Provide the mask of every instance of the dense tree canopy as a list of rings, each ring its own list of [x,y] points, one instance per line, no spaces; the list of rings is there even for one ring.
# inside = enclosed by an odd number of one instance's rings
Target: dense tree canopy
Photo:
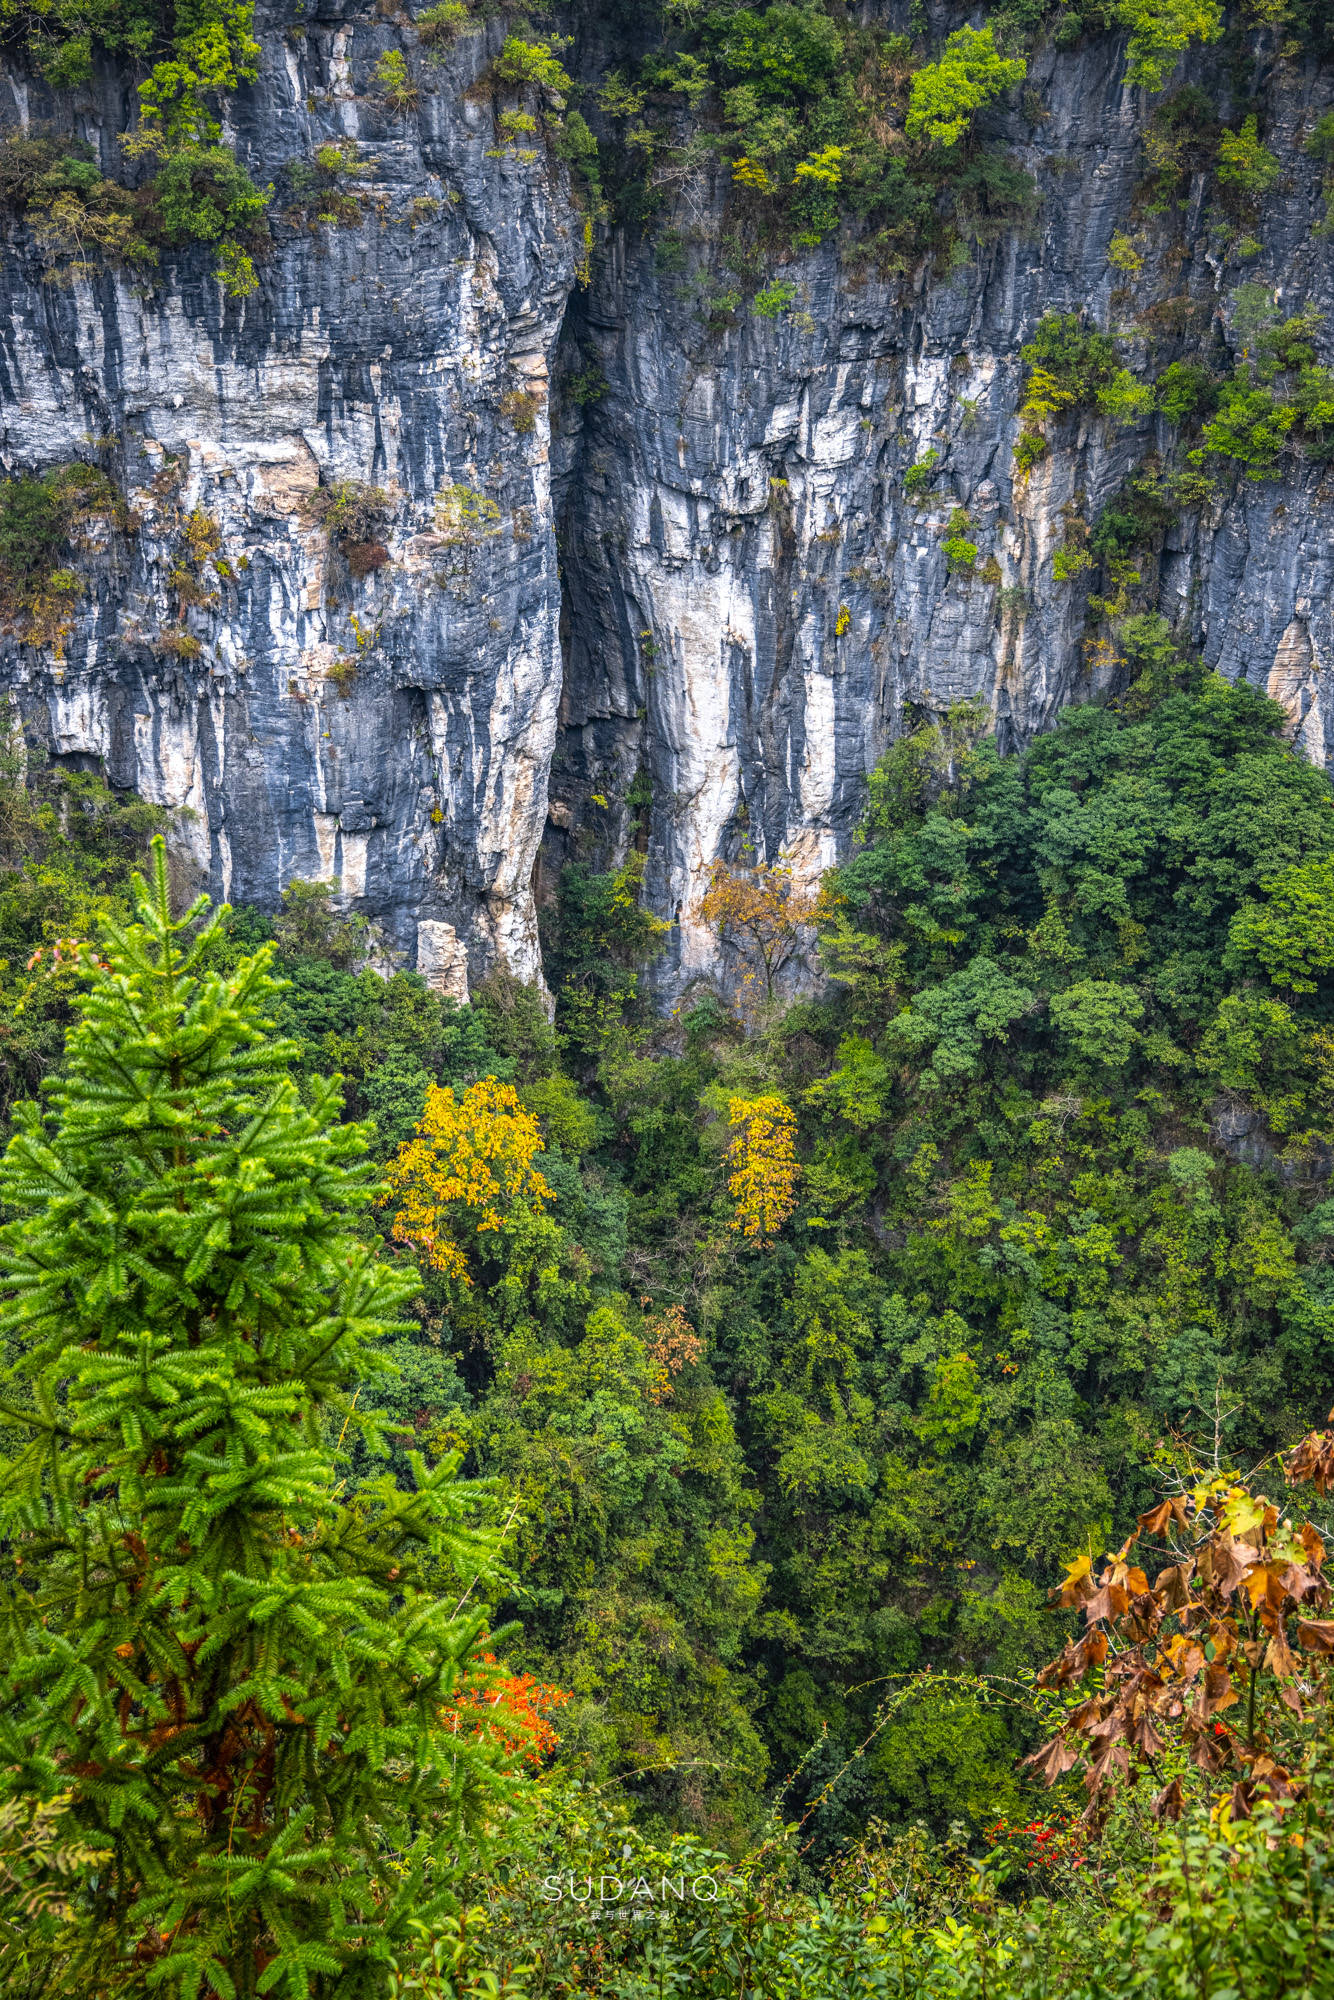
[[[714,898],[740,1014],[713,994],[660,1021],[642,985],[661,932],[639,907],[639,871],[571,871],[549,925],[555,1025],[540,996],[498,975],[460,1009],[408,975],[357,970],[366,943],[327,891],[297,890],[276,919],[243,910],[199,940],[158,902],[127,932],[124,872],[151,819],[90,787],[89,841],[72,845],[41,787],[2,800],[9,841],[0,917],[29,959],[6,1004],[28,1042],[22,1079],[38,1081],[73,1023],[46,1115],[21,1111],[5,1168],[10,1393],[11,1701],[4,1724],[27,1818],[6,1820],[14,1881],[52,1849],[115,1859],[131,1907],[179,1925],[169,1963],[213,1965],[211,1843],[226,1799],[231,1847],[300,1840],[379,1843],[397,1807],[370,1769],[321,1792],[320,1757],[266,1763],[265,1733],[290,1706],[319,1737],[321,1674],[358,1673],[357,1592],[366,1592],[381,1720],[427,1772],[432,1721],[383,1679],[405,1619],[426,1646],[443,1564],[492,1561],[458,1529],[456,1469],[498,1484],[512,1553],[494,1616],[520,1622],[487,1667],[480,1614],[439,1631],[440,1714],[475,1720],[504,1684],[491,1750],[553,1774],[527,1845],[594,1840],[587,1800],[614,1787],[616,1840],[686,1842],[681,1854],[792,1857],[767,1814],[801,1825],[799,1873],[881,1868],[865,1841],[935,1841],[926,1897],[953,1896],[951,1852],[1050,1880],[1094,1854],[1043,1802],[1029,1754],[1054,1740],[1062,1801],[1080,1767],[1073,1670],[1044,1691],[1036,1669],[1069,1654],[1070,1623],[1119,1549],[1162,1491],[1193,1494],[1177,1526],[1255,1543],[1236,1575],[1280,1577],[1273,1667],[1224,1601],[1200,1600],[1242,1662],[1279,1685],[1325,1605],[1318,1562],[1298,1576],[1288,1530],[1246,1513],[1246,1466],[1295,1442],[1326,1414],[1334,1339],[1328,1162],[1334,1139],[1334,789],[1287,743],[1276,707],[1181,660],[1163,626],[1127,620],[1128,686],[1007,759],[969,707],[920,723],[872,775],[862,838],[765,968],[790,890],[748,931],[731,890]],[[254,1561],[294,1622],[240,1708]],[[78,1914],[88,1965],[140,1946],[117,1893]],[[1254,1741],[1230,1719],[1245,1810],[1287,1809]],[[226,1764],[142,1753],[177,1708],[190,1742],[226,1735]],[[1115,1867],[1174,1867],[1117,1795]],[[409,1287],[371,1248],[375,1227],[425,1267],[411,1316],[382,1324]],[[783,978],[814,940],[828,979],[818,999],[783,1000]],[[1165,1584],[1129,1618],[1190,1636]],[[511,1844],[503,1922],[536,1923]],[[436,1952],[454,1920],[422,1875],[415,1910],[432,1908]],[[361,1963],[335,1923],[308,1946]],[[1181,1811],[1214,1780],[1186,1757]],[[366,1126],[339,1124],[334,1066]],[[116,919],[97,961],[75,932]],[[319,1641],[326,1581],[343,1614]],[[115,1541],[111,1497],[139,1525]],[[247,1920],[264,1966],[262,1896]]]

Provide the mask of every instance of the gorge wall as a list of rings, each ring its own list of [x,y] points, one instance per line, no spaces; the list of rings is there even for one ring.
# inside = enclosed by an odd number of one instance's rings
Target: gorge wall
[[[583,203],[546,132],[525,148],[499,141],[490,72],[507,24],[481,21],[426,63],[407,17],[318,1],[294,31],[289,12],[259,12],[260,78],[228,100],[226,136],[260,184],[329,142],[359,144],[356,227],[280,218],[250,297],[224,296],[207,246],[177,254],[148,282],[111,267],[54,272],[28,222],[10,222],[0,318],[0,454],[10,475],[83,458],[113,473],[135,518],[90,540],[83,595],[49,644],[4,639],[0,676],[29,741],[177,809],[175,837],[216,893],[272,907],[290,879],[338,879],[340,900],[378,922],[385,954],[459,996],[494,962],[540,976],[535,903],[574,856],[603,866],[643,847],[647,902],[674,925],[659,977],[668,996],[716,966],[694,906],[715,857],[759,856],[811,877],[843,851],[860,814],[866,773],[908,716],[979,697],[1008,745],[1027,740],[1067,701],[1109,688],[1118,670],[1114,620],[1088,617],[1097,569],[1053,570],[1169,435],[1166,417],[1079,410],[1047,426],[1049,447],[1023,479],[1014,468],[1028,341],[1044,313],[1076,311],[1117,332],[1132,370],[1209,349],[1226,369],[1247,345],[1237,288],[1264,286],[1282,315],[1313,309],[1322,360],[1334,345],[1334,276],[1321,165],[1306,140],[1334,100],[1334,72],[1260,24],[1228,58],[1195,48],[1173,81],[1202,85],[1224,121],[1255,109],[1281,170],[1241,262],[1211,225],[1214,185],[1198,170],[1172,213],[1135,216],[1153,96],[1126,83],[1123,34],[1031,54],[1028,85],[979,121],[1036,183],[1032,218],[887,275],[836,238],[781,254],[729,294],[736,193],[726,162],[693,159],[666,184],[652,225],[602,219],[586,262]],[[1175,510],[1140,566],[1135,606],[1159,610],[1220,672],[1270,689],[1310,757],[1334,756],[1334,496],[1327,467],[1287,449],[1262,479],[1238,463],[1214,466],[1213,492]],[[109,67],[96,86],[59,99],[12,71],[1,97],[10,130],[64,121],[107,163],[127,115],[123,84]],[[310,507],[310,494],[344,479],[384,488],[383,562],[357,575]],[[591,83],[617,58],[611,19],[575,20],[570,67]],[[401,47],[412,56],[417,103],[395,113],[371,81],[379,57]],[[962,508],[978,560],[953,569],[944,544]],[[1114,238],[1134,228],[1133,268],[1108,262]],[[749,301],[765,276],[779,288],[772,317]]]

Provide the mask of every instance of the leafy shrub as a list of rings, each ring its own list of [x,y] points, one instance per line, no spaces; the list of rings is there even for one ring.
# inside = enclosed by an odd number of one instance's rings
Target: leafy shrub
[[[41,181],[66,151],[77,152],[75,148],[67,148],[59,141],[48,135],[13,132],[0,139],[0,202],[7,208],[21,212],[27,207]]]
[[[435,517],[436,531],[447,542],[468,545],[490,537],[500,532],[500,509],[497,503],[487,496],[464,485],[457,483],[437,496]]]
[[[251,250],[262,238],[271,189],[258,190],[228,149],[183,135],[169,142],[161,127],[149,122],[126,149],[157,158],[155,176],[133,192],[103,175],[86,148],[60,146],[48,139],[13,138],[0,144],[0,199],[30,214],[36,239],[62,276],[76,275],[102,264],[148,267],[157,262],[160,246],[222,242],[222,265],[217,275],[224,288],[237,296],[256,289]]]
[[[93,160],[74,149],[54,157],[46,169],[15,189],[15,195],[27,208],[36,240],[53,263],[60,278],[83,274],[100,265],[135,265],[146,268],[156,262],[158,251],[147,235],[152,230],[151,191],[134,193],[103,176]]]
[[[1114,268],[1133,276],[1138,274],[1143,267],[1143,256],[1136,248],[1131,236],[1119,231],[1113,234],[1108,251],[1108,262]]]
[[[50,643],[65,621],[81,586],[79,576],[68,566],[68,558],[83,529],[96,519],[110,522],[124,529],[132,525],[124,500],[107,476],[95,468],[79,463],[57,468],[41,477],[22,476],[0,481],[0,619],[31,643]]]
[[[213,0],[205,7],[183,0],[175,24],[172,60],[157,63],[138,90],[144,126],[132,141],[136,153],[182,144],[209,146],[221,139],[221,128],[207,101],[257,78],[260,48],[253,34],[253,0]]]
[[[1127,47],[1127,82],[1155,91],[1163,88],[1179,57],[1192,41],[1213,42],[1223,33],[1223,15],[1220,0],[1116,0],[1115,17],[1131,31]]]
[[[537,131],[537,120],[530,112],[511,108],[501,113],[497,121],[497,129],[502,142],[502,148],[517,148],[519,140]],[[537,158],[536,152],[525,149],[518,152],[518,158],[525,160]]]
[[[1229,929],[1229,952],[1241,964],[1251,957],[1259,962],[1274,985],[1300,993],[1316,993],[1321,976],[1334,971],[1334,862],[1325,859],[1293,867],[1261,885],[1267,901],[1245,905],[1233,919]]]
[[[244,246],[234,241],[224,241],[220,247],[220,262],[213,274],[227,296],[234,298],[248,297],[259,289],[259,280],[252,257]]]
[[[370,169],[359,159],[355,141],[322,144],[310,160],[294,160],[286,171],[292,198],[285,212],[288,221],[351,227],[360,220],[363,212],[363,201],[352,189],[352,183]]]
[[[229,149],[185,143],[167,152],[151,185],[154,223],[167,243],[234,241],[254,230],[263,220],[273,189],[258,190]]]
[[[989,25],[979,30],[966,26],[949,35],[941,59],[925,66],[914,75],[905,126],[907,137],[948,147],[956,144],[970,125],[974,113],[986,103],[1023,80],[1028,66],[1022,58],[1004,58],[996,49],[993,28]]]
[[[57,567],[66,542],[68,523],[58,474],[43,479],[23,478],[5,481],[0,488],[0,566],[5,574],[7,590],[28,590]]]
[[[642,63],[636,88],[618,74],[604,95],[604,110],[631,123],[624,141],[645,159],[667,151],[701,157],[701,133],[682,141],[672,122],[683,96],[694,109],[711,86],[719,95],[732,185],[782,219],[797,247],[820,242],[850,216],[866,226],[851,254],[888,272],[899,270],[950,239],[949,216],[955,233],[984,241],[1031,213],[1035,191],[1030,175],[1001,153],[951,144],[903,146],[901,136],[913,89],[910,39],[812,5],[709,10],[673,9],[668,29],[694,46],[651,54]],[[1022,75],[1023,64],[998,55],[990,29],[956,33],[926,80],[942,118],[958,120],[960,132],[1000,77]],[[654,100],[672,99],[664,123],[653,111]],[[929,115],[918,88],[918,114]]]
[[[1031,340],[1021,347],[1021,357],[1031,370],[1028,403],[1038,397],[1043,405],[1033,413],[1046,415],[1095,401],[1100,391],[1116,374],[1118,359],[1116,344],[1110,337],[1086,326],[1079,313],[1047,313],[1039,323]],[[1039,374],[1042,382],[1034,387]]]
[[[1122,368],[1097,391],[1097,405],[1103,413],[1119,424],[1130,425],[1139,422],[1153,411],[1155,404],[1154,386],[1138,380],[1129,369]]]
[[[182,625],[176,625],[160,633],[154,642],[154,649],[165,656],[183,661],[194,661],[202,656],[203,646],[199,638]]]
[[[1068,581],[1092,567],[1092,558],[1087,547],[1067,545],[1056,550],[1053,556],[1053,577],[1058,581]]]
[[[752,303],[753,310],[762,318],[777,319],[789,311],[797,296],[797,284],[787,281],[774,280],[755,294]]]
[[[1269,477],[1290,435],[1300,440],[1308,457],[1325,458],[1334,448],[1334,373],[1317,362],[1312,339],[1318,324],[1313,313],[1300,314],[1275,326],[1273,305],[1263,287],[1246,285],[1234,294],[1237,330],[1253,343],[1248,357],[1219,389],[1216,412],[1204,426],[1201,448],[1189,456],[1199,464],[1209,455],[1230,459],[1244,466],[1249,480]]]
[[[566,378],[564,385],[564,394],[567,400],[579,407],[594,404],[601,400],[607,391],[608,384],[598,358],[594,357],[586,361]]]
[[[572,86],[572,80],[559,59],[556,51],[564,45],[557,37],[546,40],[530,40],[518,35],[510,34],[493,66],[493,73],[502,81],[519,86],[532,86],[550,93],[562,104]]]
[[[1020,349],[1029,370],[1019,414],[1024,426],[1015,447],[1015,469],[1024,478],[1048,447],[1041,423],[1079,406],[1099,401],[1121,374],[1115,341],[1085,326],[1081,315],[1048,313],[1040,321],[1031,340]],[[1135,394],[1133,388],[1122,392],[1119,407]],[[1119,403],[1116,392],[1112,391],[1113,404]]]
[[[1249,114],[1237,132],[1224,131],[1219,138],[1217,177],[1220,185],[1234,193],[1245,209],[1251,210],[1262,195],[1272,187],[1281,174],[1280,162],[1258,138],[1256,115]]]
[[[273,936],[280,952],[287,958],[323,960],[342,972],[356,967],[365,956],[367,926],[364,917],[339,915],[331,903],[340,883],[297,879],[288,884],[283,893],[281,911],[273,923]]]
[[[730,15],[715,13],[706,32],[725,71],[750,81],[764,101],[778,102],[793,94],[810,95],[822,88],[840,67],[844,44],[833,21],[813,7],[790,5],[781,0],[760,13],[746,7]]]
[[[580,112],[572,110],[567,113],[554,137],[553,150],[570,168],[577,196],[577,205],[582,206],[584,217],[584,254],[577,271],[579,282],[586,284],[592,220],[605,212],[598,141]]]
[[[931,446],[922,458],[907,468],[904,475],[905,494],[911,498],[918,498],[930,491],[934,482],[934,472],[939,459],[939,452]]]
[[[405,114],[416,106],[418,95],[402,50],[392,49],[382,53],[375,66],[372,77],[373,86],[377,94],[397,113]]]
[[[975,567],[979,551],[977,544],[967,536],[972,525],[967,511],[956,507],[951,515],[943,545],[949,574],[971,574]]]
[[[1170,363],[1154,384],[1158,407],[1171,423],[1179,427],[1184,427],[1210,411],[1217,403],[1219,392],[1218,381],[1203,364],[1187,361]]]
[[[1027,478],[1033,467],[1045,454],[1048,448],[1044,434],[1030,425],[1022,429],[1016,441],[1013,454],[1016,473],[1021,478]]]
[[[517,435],[530,435],[535,431],[540,403],[539,397],[532,391],[514,389],[503,393],[499,405],[500,413],[511,425]]]
[[[955,219],[961,231],[980,244],[989,244],[1011,230],[1020,229],[1029,221],[1037,206],[1037,186],[1032,176],[1014,158],[994,149],[985,149],[967,157],[962,151],[947,153],[940,181],[952,197]]]
[[[576,863],[562,871],[557,908],[547,917],[544,944],[554,976],[558,1026],[576,1048],[596,1057],[617,1033],[622,1019],[642,1017],[644,1004],[640,986],[641,968],[661,952],[669,927],[644,906],[642,891],[645,857],[633,849],[622,868],[603,875]]]
[[[425,8],[414,17],[414,24],[424,46],[436,53],[456,40],[465,29],[474,25],[469,7],[464,0],[439,0],[439,4]]]
[[[392,505],[386,491],[350,479],[317,488],[302,501],[307,517],[323,526],[355,577],[362,577],[388,564],[391,556],[379,536],[392,517]]]
[[[1219,127],[1210,100],[1197,86],[1185,86],[1157,105],[1142,135],[1148,173],[1138,192],[1149,216],[1165,212],[1173,202],[1186,198],[1193,172],[1206,170],[1216,157]]]

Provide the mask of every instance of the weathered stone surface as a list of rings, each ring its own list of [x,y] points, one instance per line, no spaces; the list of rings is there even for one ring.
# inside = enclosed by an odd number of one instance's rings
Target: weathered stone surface
[[[235,107],[238,152],[261,182],[328,139],[360,140],[366,217],[355,229],[278,227],[257,295],[237,304],[222,299],[207,248],[171,262],[147,296],[118,275],[53,286],[17,231],[0,277],[0,451],[10,471],[86,456],[90,438],[118,440],[108,457],[141,520],[127,561],[106,569],[56,657],[6,643],[0,669],[31,737],[64,756],[101,759],[115,782],[182,809],[176,829],[217,891],[272,906],[291,877],[339,878],[343,900],[378,917],[394,950],[411,965],[419,938],[456,930],[481,970],[498,955],[526,979],[540,971],[530,880],[543,822],[560,680],[545,381],[573,273],[571,213],[562,178],[545,164],[496,157],[491,103],[464,94],[499,42],[500,28],[462,40],[404,121],[362,94],[378,54],[401,39],[392,24],[323,7],[298,41],[267,27],[261,80]],[[385,487],[392,502],[391,565],[355,581],[301,506],[322,475]],[[185,612],[200,654],[184,661],[160,650],[179,612],[171,577],[185,515],[198,506],[218,523],[233,576],[215,602]],[[435,534],[436,495],[458,484],[485,495],[499,510],[469,546]],[[498,404],[516,386],[539,394],[536,430],[517,437]],[[80,121],[106,152],[114,107]]]
[[[1031,230],[977,250],[943,283],[888,283],[846,271],[831,244],[780,271],[799,288],[794,310],[776,322],[747,315],[712,331],[703,322],[688,275],[664,275],[651,243],[618,242],[566,329],[607,380],[601,399],[565,414],[556,452],[570,632],[553,798],[566,809],[547,840],[552,856],[571,851],[570,825],[613,853],[628,837],[627,786],[641,768],[653,783],[647,890],[656,908],[679,921],[659,977],[670,992],[717,968],[711,939],[693,912],[713,857],[749,849],[809,876],[845,846],[860,813],[865,773],[908,714],[980,697],[1010,746],[1047,727],[1062,704],[1106,685],[1104,658],[1085,649],[1087,578],[1058,582],[1050,565],[1070,513],[1091,524],[1149,450],[1169,442],[1161,419],[1121,429],[1098,415],[1048,427],[1053,447],[1024,484],[1012,472],[1024,344],[1044,311],[1085,309],[1144,354],[1137,312],[1168,296],[1197,308],[1190,336],[1154,349],[1154,367],[1221,342],[1236,350],[1227,293],[1243,282],[1269,285],[1287,313],[1309,302],[1325,314],[1325,359],[1334,333],[1334,273],[1327,241],[1311,233],[1324,212],[1319,169],[1300,141],[1334,96],[1334,76],[1257,59],[1255,80],[1286,175],[1264,215],[1261,255],[1223,268],[1208,229],[1202,176],[1185,219],[1141,223],[1144,269],[1131,284],[1107,262],[1111,237],[1129,220],[1150,99],[1122,87],[1124,49],[1107,40],[1074,54],[1039,56],[1031,75],[1049,114],[1035,130],[1013,113],[994,127],[1038,180],[1042,201]],[[1318,759],[1334,751],[1334,512],[1326,472],[1292,457],[1281,477],[1256,483],[1222,468],[1216,499],[1173,531],[1153,586],[1158,605],[1222,673],[1267,687],[1289,710],[1297,740]],[[969,510],[982,565],[994,556],[1001,580],[948,575],[942,533],[954,506]],[[692,189],[675,220],[717,242],[727,190],[724,178]],[[904,496],[903,473],[935,449],[934,492],[920,505]],[[590,791],[608,798],[607,815],[587,808]]]
[[[539,972],[532,878],[544,829],[543,882],[570,853],[615,860],[632,836],[631,781],[650,783],[648,896],[676,925],[659,977],[667,995],[717,967],[694,907],[713,858],[751,850],[810,876],[844,849],[857,819],[866,771],[910,714],[978,696],[1012,746],[1049,724],[1062,703],[1105,685],[1109,667],[1086,649],[1085,578],[1057,582],[1050,563],[1071,515],[1090,523],[1165,431],[1086,417],[1050,429],[1052,448],[1025,485],[1012,475],[1024,342],[1045,310],[1082,308],[1142,343],[1141,309],[1169,297],[1195,309],[1193,331],[1152,358],[1237,345],[1227,294],[1243,281],[1270,285],[1286,311],[1312,302],[1334,330],[1334,284],[1317,166],[1301,139],[1334,97],[1329,71],[1276,66],[1259,36],[1252,88],[1284,166],[1251,263],[1220,260],[1201,179],[1186,216],[1140,223],[1144,270],[1131,281],[1108,265],[1109,240],[1130,216],[1149,99],[1122,87],[1123,51],[1108,39],[1033,65],[1045,118],[999,113],[993,129],[1036,176],[1042,199],[1031,229],[975,250],[947,276],[888,279],[844,265],[831,242],[778,270],[798,288],[792,312],[708,325],[694,278],[717,260],[728,191],[723,179],[681,189],[673,223],[687,239],[686,270],[672,275],[649,239],[612,231],[585,292],[575,285],[577,221],[559,162],[496,154],[490,95],[472,89],[503,33],[495,22],[425,74],[419,110],[398,120],[367,94],[370,70],[404,25],[323,0],[297,37],[262,19],[263,77],[233,108],[235,144],[260,180],[329,139],[357,138],[370,169],[359,228],[279,226],[256,296],[224,302],[206,249],[169,261],[148,293],[111,274],[56,286],[18,229],[0,275],[0,453],[8,470],[50,466],[102,440],[141,520],[132,542],[107,552],[59,655],[3,642],[0,676],[32,739],[185,812],[177,831],[216,890],[271,906],[292,876],[338,878],[344,901],[378,919],[390,950],[456,995],[498,958],[528,979]],[[1221,475],[1216,499],[1173,529],[1151,590],[1222,672],[1270,689],[1309,755],[1334,752],[1334,517],[1323,471],[1293,457],[1274,481]],[[302,505],[321,480],[366,480],[391,495],[390,565],[356,581]],[[181,613],[172,579],[184,516],[197,506],[216,519],[232,574],[212,602],[183,612],[197,657],[162,650]],[[948,575],[942,532],[955,505],[1001,581]],[[496,520],[440,533],[436,498],[461,485],[496,503]],[[602,396],[559,408],[553,442],[546,390],[577,367],[601,369]],[[107,162],[120,108],[111,78],[78,117]],[[500,399],[516,387],[536,393],[536,429],[516,435]],[[905,468],[935,450],[934,490],[919,504],[904,495]],[[15,120],[51,115],[33,88],[10,83]]]

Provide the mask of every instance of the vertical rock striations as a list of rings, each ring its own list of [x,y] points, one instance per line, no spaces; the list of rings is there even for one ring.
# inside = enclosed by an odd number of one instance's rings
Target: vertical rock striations
[[[294,39],[268,24],[259,83],[238,101],[233,141],[256,181],[283,184],[285,170],[324,143],[358,142],[356,226],[278,220],[256,294],[238,302],[221,296],[207,246],[176,259],[151,288],[109,271],[53,284],[26,232],[15,229],[1,279],[0,438],[7,470],[41,469],[100,450],[138,520],[96,566],[96,586],[55,648],[5,644],[0,670],[30,738],[64,757],[99,760],[114,783],[181,810],[176,833],[221,893],[271,906],[293,876],[339,880],[342,898],[379,919],[389,951],[454,992],[497,957],[527,980],[540,976],[530,877],[543,824],[560,680],[546,398],[548,364],[572,280],[574,235],[565,177],[545,159],[497,155],[489,96],[467,94],[489,53],[483,35],[466,36],[425,83],[412,116],[395,119],[370,91],[376,56],[399,39],[384,22],[319,7]],[[385,565],[356,576],[310,510],[311,493],[344,480],[383,489]],[[118,120],[105,104],[77,121],[105,156]],[[500,410],[504,396],[525,398],[532,428],[519,432]],[[16,109],[34,124],[42,108],[13,86]]]
[[[0,318],[0,451],[11,476],[79,459],[103,465],[125,493],[133,518],[89,527],[85,592],[47,643],[2,640],[0,676],[29,740],[179,810],[176,837],[217,891],[272,907],[292,877],[324,878],[381,926],[386,954],[458,996],[493,962],[540,977],[532,881],[543,831],[545,883],[575,853],[603,865],[647,840],[649,901],[676,924],[660,976],[668,994],[716,968],[696,902],[714,859],[754,854],[812,878],[847,845],[867,771],[909,713],[980,700],[1006,743],[1024,742],[1071,699],[1109,687],[1118,665],[1108,623],[1090,626],[1087,538],[1139,466],[1169,442],[1163,415],[1060,414],[1027,479],[1015,474],[1027,342],[1045,312],[1086,312],[1141,374],[1208,349],[1224,375],[1245,345],[1237,288],[1262,286],[1284,315],[1312,307],[1328,362],[1334,302],[1321,167],[1304,142],[1334,100],[1334,75],[1257,31],[1245,79],[1197,50],[1184,65],[1229,117],[1258,102],[1281,170],[1245,266],[1219,249],[1209,173],[1194,171],[1183,209],[1156,215],[1143,199],[1149,95],[1128,86],[1116,37],[1032,57],[1025,101],[986,113],[987,133],[1034,177],[1032,221],[893,276],[837,247],[749,249],[769,262],[736,288],[736,191],[716,151],[677,180],[651,230],[606,226],[587,290],[575,285],[584,225],[547,132],[526,149],[500,134],[487,70],[507,30],[473,23],[433,65],[414,55],[417,104],[396,114],[375,89],[377,59],[416,40],[406,19],[323,3],[301,21],[260,17],[260,81],[230,101],[228,137],[258,183],[275,183],[273,242],[252,297],[224,298],[206,246],[172,257],[148,283],[117,270],[54,271],[27,224],[11,222]],[[1273,478],[1215,466],[1215,491],[1169,512],[1142,577],[1139,607],[1157,606],[1224,673],[1269,688],[1310,756],[1334,755],[1334,518],[1325,468],[1288,452]],[[96,89],[53,99],[11,75],[8,130],[71,122],[109,170],[125,92],[109,69]],[[290,200],[295,171],[324,144],[356,149],[355,205],[344,226]],[[340,496],[365,516],[358,538],[338,532]],[[1108,256],[1127,227],[1138,247],[1118,268]]]
[[[1019,351],[1045,312],[1082,312],[1123,332],[1127,357],[1143,360],[1161,300],[1190,339],[1156,345],[1155,365],[1211,344],[1240,349],[1226,286],[1264,284],[1287,314],[1309,304],[1324,316],[1325,359],[1334,333],[1334,287],[1319,169],[1300,141],[1334,96],[1328,69],[1257,65],[1285,178],[1267,206],[1259,255],[1225,275],[1207,224],[1205,176],[1196,174],[1184,222],[1145,227],[1142,267],[1130,281],[1108,261],[1113,235],[1127,228],[1143,172],[1147,94],[1123,85],[1124,47],[1107,38],[1074,54],[1041,53],[1029,68],[1042,116],[997,118],[994,130],[1035,178],[1040,198],[1030,227],[973,248],[948,275],[887,281],[840,260],[833,243],[774,268],[793,296],[779,316],[707,311],[733,191],[724,173],[699,177],[676,206],[676,235],[616,239],[587,300],[575,300],[566,339],[606,386],[596,400],[566,406],[557,454],[568,635],[549,853],[571,852],[571,827],[612,854],[630,838],[629,785],[650,794],[648,897],[679,925],[661,975],[669,992],[716,968],[713,940],[693,911],[715,856],[787,857],[798,876],[813,876],[844,847],[860,815],[865,774],[910,710],[935,712],[974,697],[990,710],[1003,743],[1019,744],[1049,724],[1061,704],[1107,687],[1115,649],[1088,636],[1088,575],[1055,576],[1053,554],[1088,528],[1167,433],[1162,417],[1120,425],[1094,410],[1048,426],[1050,448],[1024,481],[1013,466],[1025,368]],[[1283,701],[1308,755],[1334,754],[1334,512],[1327,468],[1288,461],[1282,476],[1258,482],[1223,467],[1214,498],[1171,524],[1148,582],[1150,599],[1228,677],[1245,677]],[[952,573],[945,546],[953,511],[966,509],[976,562]]]

